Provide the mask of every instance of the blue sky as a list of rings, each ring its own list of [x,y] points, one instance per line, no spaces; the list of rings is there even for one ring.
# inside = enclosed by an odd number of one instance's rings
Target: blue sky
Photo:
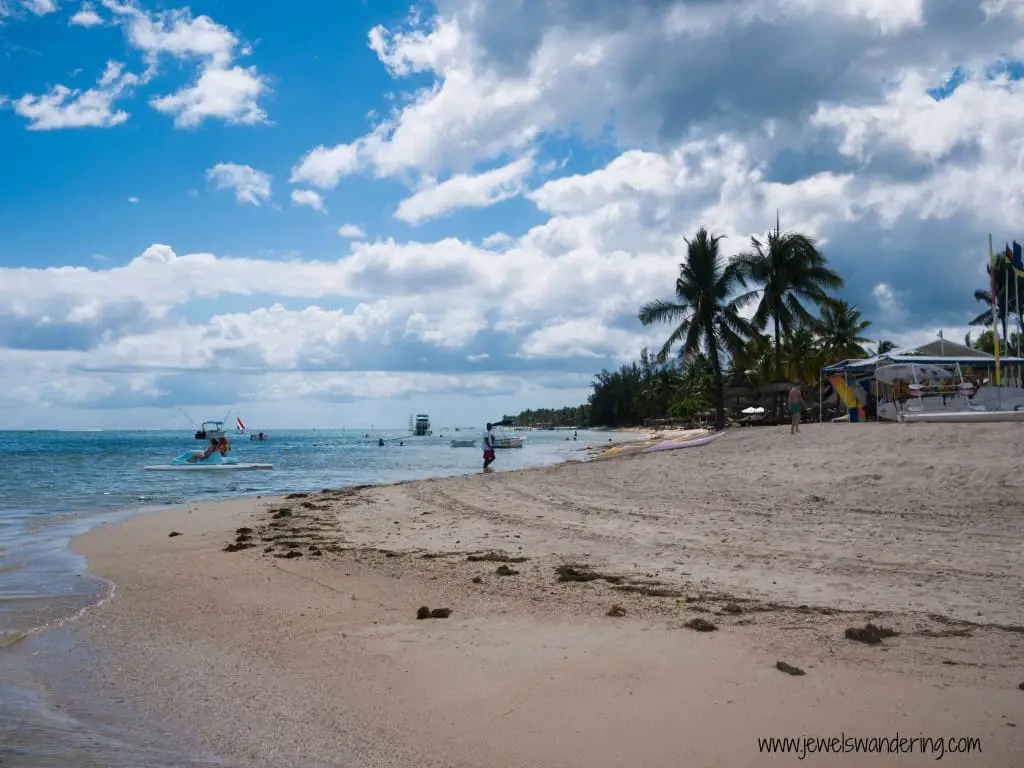
[[[813,234],[848,281],[844,293],[873,323],[870,335],[903,343],[962,336],[977,309],[971,293],[983,284],[986,234],[1000,242],[1024,236],[1020,76],[1024,4],[903,0],[884,6],[864,0],[648,0],[632,5],[545,1],[447,0],[415,6],[391,2],[304,2],[295,9],[237,0],[202,0],[187,5],[128,0],[0,0],[0,144],[5,150],[0,196],[0,346],[5,382],[0,399],[0,426],[179,426],[178,409],[238,408],[257,426],[402,425],[410,411],[430,411],[440,423],[489,418],[492,413],[583,401],[591,374],[634,356],[665,331],[638,326],[636,306],[671,290],[683,237],[702,224],[726,235],[730,254],[772,225],[778,207],[783,226]]]

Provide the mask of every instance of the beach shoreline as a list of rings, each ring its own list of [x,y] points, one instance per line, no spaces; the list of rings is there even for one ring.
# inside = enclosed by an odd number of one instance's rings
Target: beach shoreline
[[[116,663],[94,671],[96,689],[123,693],[211,750],[249,765],[471,765],[478,766],[759,765],[773,760],[757,750],[757,737],[836,734],[969,736],[983,739],[982,755],[944,755],[944,764],[1005,766],[1024,749],[1024,651],[1021,550],[1024,521],[1005,507],[1022,488],[1012,469],[963,458],[948,442],[972,438],[981,456],[1008,438],[1005,424],[932,429],[930,425],[808,426],[797,442],[781,429],[733,430],[710,446],[658,454],[369,487],[187,505],[93,529],[73,542],[93,572],[117,585],[113,600],[87,613],[75,631],[110,650]],[[845,631],[871,622],[901,633],[871,645],[845,638]],[[821,765],[891,765],[891,756],[852,754],[818,756]],[[452,610],[448,619],[416,619],[422,606]],[[900,765],[931,765],[935,754],[901,755]],[[774,667],[779,660],[807,672],[792,676]],[[794,755],[775,755],[778,764],[796,764]]]
[[[0,585],[16,598],[0,600],[0,679],[6,692],[0,703],[0,762],[16,759],[33,766],[43,756],[78,755],[82,743],[105,744],[87,765],[193,765],[194,753],[153,756],[147,733],[160,723],[139,724],[118,714],[120,706],[102,704],[80,680],[80,668],[93,666],[88,662],[70,662],[69,647],[78,659],[105,658],[102,647],[92,642],[73,643],[71,636],[83,638],[78,618],[107,598],[114,583],[87,570],[85,559],[71,548],[72,539],[96,526],[166,509],[185,508],[200,498],[258,498],[323,483],[329,479],[345,484],[373,481],[383,484],[420,477],[443,477],[475,470],[479,465],[473,451],[436,451],[445,441],[404,446],[402,451],[378,451],[375,442],[365,451],[344,433],[329,434],[330,446],[323,445],[323,434],[279,433],[273,446],[258,445],[263,454],[270,448],[281,455],[275,461],[278,471],[263,478],[244,477],[244,483],[206,483],[204,478],[139,477],[134,479],[120,473],[112,482],[103,482],[103,445],[127,438],[134,452],[157,464],[160,456],[176,449],[180,435],[160,433],[152,440],[109,434],[100,437],[75,435],[67,447],[67,457],[87,456],[97,472],[90,477],[70,476],[62,491],[40,497],[17,485],[6,499],[8,518],[0,508],[6,539],[0,542],[0,576],[8,579]],[[563,436],[542,435],[531,441],[530,449],[501,457],[499,469],[582,460],[611,437],[581,431],[578,442],[566,442]],[[315,455],[302,450],[315,446]]]

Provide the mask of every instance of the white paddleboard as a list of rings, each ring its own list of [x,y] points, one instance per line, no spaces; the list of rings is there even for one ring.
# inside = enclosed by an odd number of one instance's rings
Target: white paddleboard
[[[176,465],[171,464],[146,466],[142,469],[148,471],[233,471],[256,470],[269,470],[273,468],[273,464],[251,463],[238,463],[236,464],[198,464]]]

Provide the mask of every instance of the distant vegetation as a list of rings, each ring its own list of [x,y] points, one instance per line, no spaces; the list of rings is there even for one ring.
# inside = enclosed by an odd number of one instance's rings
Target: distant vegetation
[[[867,336],[872,322],[835,293],[844,286],[842,277],[831,269],[812,238],[798,233],[781,231],[778,226],[763,241],[752,237],[750,250],[729,261],[720,253],[720,237],[702,228],[686,241],[687,252],[672,290],[672,299],[655,299],[641,306],[637,315],[644,325],[668,325],[666,340],[656,354],[644,349],[638,361],[596,374],[587,404],[574,407],[527,410],[517,416],[519,425],[627,427],[661,419],[688,421],[711,409],[718,429],[726,425],[725,389],[729,386],[757,387],[776,381],[797,381],[816,388],[822,367],[841,360],[884,353],[895,348],[893,342],[882,340],[872,347]],[[1006,339],[1006,317],[1020,316],[1013,284],[1005,291],[1006,264],[998,267],[996,312]],[[992,324],[992,293],[984,288],[973,295],[987,307],[971,324]],[[993,331],[985,330],[974,342],[969,333],[964,344],[992,353]],[[1016,333],[1009,338],[1010,352],[1016,352]]]

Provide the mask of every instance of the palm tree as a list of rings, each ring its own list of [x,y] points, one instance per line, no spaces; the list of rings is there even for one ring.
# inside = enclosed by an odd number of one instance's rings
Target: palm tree
[[[773,364],[772,343],[769,336],[755,331],[748,339],[742,349],[735,352],[731,355],[731,365],[730,378],[738,384],[760,386],[771,381]]]
[[[785,338],[783,344],[784,374],[791,379],[802,381],[806,383],[816,379],[820,366],[821,350],[812,328],[806,326],[802,326],[797,328]]]
[[[738,351],[752,331],[751,324],[738,313],[747,296],[734,296],[741,283],[737,263],[727,263],[718,250],[721,236],[712,235],[702,226],[692,239],[686,239],[687,255],[680,268],[672,301],[657,300],[646,303],[639,309],[639,319],[645,326],[657,323],[672,323],[676,326],[662,347],[657,359],[665,362],[676,345],[681,345],[681,354],[691,358],[704,351],[712,364],[716,413],[716,428],[720,430],[725,428],[724,389],[722,354]]]
[[[1016,297],[1019,292],[1019,286],[1014,286],[1014,281],[1019,279],[1013,271],[1007,267],[1006,262],[1000,254],[996,260],[995,286],[997,297],[995,310],[997,319],[1001,325],[1002,333],[1001,339],[1005,341],[1008,337],[1007,332],[1008,318],[1015,313],[1024,323],[1024,315],[1020,307],[1016,307]],[[993,301],[991,287],[992,266],[988,265],[986,270],[990,277],[990,286],[983,289],[975,290],[974,295],[975,300],[984,304],[986,308],[968,324],[970,325],[991,327],[993,323]]]
[[[765,243],[754,237],[750,239],[754,250],[737,258],[742,286],[753,284],[759,286],[751,293],[760,297],[754,317],[754,325],[760,329],[766,328],[769,320],[773,320],[774,330],[775,374],[777,382],[783,379],[782,338],[799,325],[813,325],[814,317],[804,302],[820,307],[830,301],[829,290],[842,287],[843,279],[827,265],[827,259],[817,248],[812,238],[796,232],[781,232],[777,218],[776,230],[769,233]]]
[[[877,345],[874,356],[880,356],[896,349],[895,343],[889,340],[880,340]],[[970,346],[969,341],[966,346]],[[968,334],[968,340],[970,335]]]
[[[871,325],[870,321],[863,320],[861,312],[854,306],[850,306],[845,300],[833,299],[821,307],[821,316],[817,323],[819,333],[824,349],[836,360],[868,356],[862,345],[870,340],[861,335]]]

